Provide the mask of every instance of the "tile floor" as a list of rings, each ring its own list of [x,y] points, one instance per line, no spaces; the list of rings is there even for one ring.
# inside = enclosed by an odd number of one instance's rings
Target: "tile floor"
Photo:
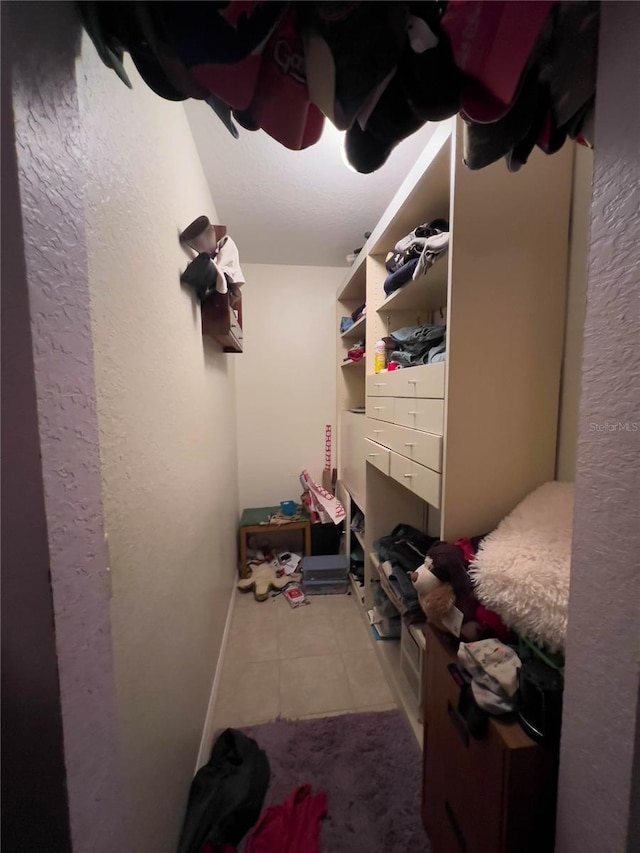
[[[287,718],[305,718],[352,711],[387,710],[397,707],[381,668],[357,603],[352,595],[313,596],[310,604],[293,610],[282,596],[256,603],[253,594],[237,592],[229,638],[214,709],[213,724],[216,729],[232,726],[237,727],[270,721],[279,716]]]

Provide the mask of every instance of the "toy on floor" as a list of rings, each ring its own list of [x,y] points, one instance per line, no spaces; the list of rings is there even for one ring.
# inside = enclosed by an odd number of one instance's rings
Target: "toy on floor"
[[[268,597],[271,589],[280,590],[291,581],[290,577],[285,576],[279,577],[275,567],[270,563],[260,563],[252,567],[252,573],[250,577],[240,580],[237,585],[238,589],[244,592],[254,591],[255,597],[257,601],[265,601]]]

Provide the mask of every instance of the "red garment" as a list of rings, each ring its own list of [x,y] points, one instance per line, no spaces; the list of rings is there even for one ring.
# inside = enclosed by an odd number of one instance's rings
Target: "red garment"
[[[312,795],[310,785],[306,784],[298,787],[280,804],[270,807],[263,812],[256,825],[246,840],[245,853],[320,853],[319,837],[320,831],[320,821],[326,814],[327,794],[323,791]]]
[[[468,538],[461,538],[463,539],[456,540],[453,544],[461,549],[463,553],[463,558],[466,563],[470,563],[474,559],[475,555],[475,551],[470,539]]]

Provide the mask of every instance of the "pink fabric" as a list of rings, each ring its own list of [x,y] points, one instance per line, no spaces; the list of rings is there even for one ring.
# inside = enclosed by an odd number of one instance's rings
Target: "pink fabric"
[[[245,853],[320,853],[319,837],[320,821],[326,814],[327,796],[325,791],[312,794],[310,785],[306,784],[298,787],[281,803],[265,810],[246,841]]]
[[[463,553],[463,558],[465,562],[470,563],[475,556],[475,550],[469,538],[461,538],[463,539],[456,540],[453,544],[461,549]]]
[[[551,0],[535,0],[525,3],[497,0],[490,2],[483,0],[450,0],[442,20],[442,26],[450,40],[455,63],[467,76],[462,95],[462,110],[469,119],[480,122],[492,122],[504,115],[515,95],[524,69],[547,16],[554,4]]]
[[[261,69],[249,111],[254,122],[273,138],[291,150],[300,150],[315,144],[320,138],[324,125],[324,116],[316,106],[310,102],[306,79],[304,48],[298,29],[295,13],[289,12],[280,23],[272,35],[263,52]]]

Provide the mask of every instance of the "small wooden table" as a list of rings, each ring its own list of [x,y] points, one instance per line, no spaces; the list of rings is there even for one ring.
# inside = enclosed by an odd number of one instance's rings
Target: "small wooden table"
[[[311,538],[310,519],[306,514],[299,520],[284,523],[272,524],[269,520],[281,509],[278,505],[273,507],[249,508],[243,510],[239,525],[239,573],[241,578],[249,577],[249,572],[247,566],[247,536],[256,533],[263,533],[301,531],[303,535],[303,550],[304,556],[309,556],[311,552]]]

